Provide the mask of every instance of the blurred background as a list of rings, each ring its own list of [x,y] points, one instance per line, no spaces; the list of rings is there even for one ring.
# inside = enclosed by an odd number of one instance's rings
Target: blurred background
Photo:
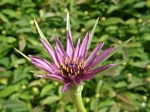
[[[70,17],[73,40],[75,46],[77,38],[83,39],[87,31],[91,31],[95,21],[98,17],[100,18],[89,52],[93,50],[99,42],[105,42],[103,49],[113,46],[117,47],[123,42],[133,36],[135,36],[135,38],[123,48],[102,64],[115,63],[119,63],[126,59],[130,59],[130,61],[119,66],[112,70],[100,75],[97,75],[94,79],[85,82],[83,93],[83,98],[85,106],[89,112],[93,112],[96,107],[98,108],[98,112],[150,112],[150,57],[150,0],[73,0],[0,0],[0,75],[0,112],[75,112],[75,109],[67,93],[63,94],[61,92],[62,84],[55,81],[37,78],[34,74],[44,74],[45,72],[36,68],[13,49],[13,47],[18,49],[27,55],[30,54],[38,56],[46,59],[52,61],[50,57],[42,45],[39,40],[39,35],[34,24],[34,18],[38,23],[43,32],[52,46],[55,46],[54,38],[58,36],[65,49],[66,41],[66,13],[70,11]]]

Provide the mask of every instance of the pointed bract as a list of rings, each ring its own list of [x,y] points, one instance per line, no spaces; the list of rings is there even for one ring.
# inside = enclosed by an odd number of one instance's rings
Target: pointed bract
[[[36,27],[41,38],[45,40],[49,45],[51,48],[52,48],[50,44],[48,42],[46,38],[42,32],[38,24],[37,24],[36,20],[34,20],[35,24]]]

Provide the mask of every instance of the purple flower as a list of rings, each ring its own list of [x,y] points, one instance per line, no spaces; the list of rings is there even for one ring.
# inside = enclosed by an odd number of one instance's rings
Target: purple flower
[[[82,83],[82,81],[92,79],[98,73],[100,73],[116,65],[117,64],[110,64],[102,66],[92,69],[94,67],[98,64],[108,55],[113,51],[114,47],[111,47],[105,50],[99,54],[97,56],[97,52],[101,49],[104,44],[102,41],[95,49],[94,49],[90,55],[86,58],[87,54],[87,48],[90,34],[88,32],[82,42],[82,44],[80,44],[80,38],[78,41],[75,50],[74,48],[72,40],[72,38],[69,31],[67,31],[67,40],[66,53],[64,50],[58,38],[55,38],[56,46],[54,50],[43,38],[40,39],[42,43],[53,60],[54,60],[54,64],[49,63],[49,62],[44,59],[43,59],[30,55],[28,56],[31,58],[31,62],[36,66],[48,72],[47,73],[45,76],[41,75],[37,75],[40,77],[45,78],[51,78],[57,80],[58,80],[64,83],[64,85],[62,89],[62,93],[63,92],[67,91],[70,86],[73,85],[77,85]]]

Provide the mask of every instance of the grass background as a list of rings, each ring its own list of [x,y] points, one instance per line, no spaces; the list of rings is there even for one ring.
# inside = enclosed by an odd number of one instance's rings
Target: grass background
[[[95,21],[99,16],[100,20],[90,47],[91,52],[99,42],[105,42],[103,49],[105,49],[113,45],[117,47],[123,42],[133,36],[136,36],[133,40],[109,59],[101,64],[114,63],[118,63],[126,59],[130,59],[129,63],[124,63],[116,68],[103,74],[97,76],[93,79],[85,82],[85,86],[83,92],[83,98],[85,106],[89,112],[93,112],[97,104],[98,112],[150,112],[150,106],[150,51],[150,0],[94,0],[96,1],[90,0],[40,0],[1,0],[0,3],[0,74],[0,112],[75,112],[75,109],[70,100],[68,93],[62,94],[61,92],[62,84],[51,80],[41,79],[37,78],[34,74],[40,73],[41,74],[45,73],[44,71],[37,69],[29,62],[16,52],[14,51],[13,46],[27,55],[30,54],[38,56],[46,59],[52,61],[50,57],[42,45],[39,40],[39,35],[35,27],[33,19],[36,19],[43,32],[52,46],[55,46],[54,38],[58,36],[65,49],[66,41],[66,13],[70,11],[70,17],[72,33],[74,44],[76,44],[77,38],[83,39],[87,31],[91,31]]]

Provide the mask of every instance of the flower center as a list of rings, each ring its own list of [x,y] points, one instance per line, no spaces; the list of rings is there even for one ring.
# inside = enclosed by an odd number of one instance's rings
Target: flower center
[[[83,66],[84,62],[85,61],[81,61],[79,64],[78,61],[75,62],[71,60],[67,61],[69,60],[65,61],[65,63],[62,63],[62,62],[58,65],[60,66],[59,69],[60,67],[59,72],[62,74],[60,75],[65,75],[69,77],[72,76],[79,76],[85,74],[84,65]]]

